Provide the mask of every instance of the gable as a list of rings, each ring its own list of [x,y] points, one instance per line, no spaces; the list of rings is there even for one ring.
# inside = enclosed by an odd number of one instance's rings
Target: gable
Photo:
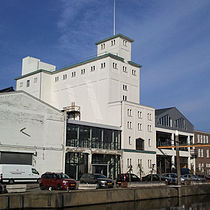
[[[155,125],[156,127],[165,128],[169,129],[176,130],[193,133],[194,131],[194,127],[190,121],[175,107],[171,107],[173,108],[169,108],[157,110],[155,112]]]

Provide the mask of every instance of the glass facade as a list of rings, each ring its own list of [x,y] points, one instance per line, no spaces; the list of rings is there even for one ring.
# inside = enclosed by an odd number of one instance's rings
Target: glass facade
[[[121,137],[120,132],[122,131],[103,128],[94,127],[82,125],[80,125],[68,123],[67,126],[66,146],[76,147],[89,148],[107,149],[110,150],[120,150],[121,146]]]
[[[71,177],[77,180],[79,180],[79,179],[83,173],[87,173],[88,171],[88,154],[86,153],[80,153],[74,152],[76,153],[71,152],[67,152],[69,153],[66,153],[65,166],[65,173]]]

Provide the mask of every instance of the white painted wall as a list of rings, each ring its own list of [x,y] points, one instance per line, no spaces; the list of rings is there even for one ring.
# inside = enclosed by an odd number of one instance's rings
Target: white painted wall
[[[64,120],[63,113],[38,100],[23,92],[12,92],[10,93],[5,93],[0,94],[0,142],[1,144],[0,151],[25,152],[33,153],[33,163],[34,165],[40,173],[44,173],[46,171],[63,171],[63,166],[62,162],[63,156]],[[23,132],[20,130],[23,129]],[[25,132],[26,134],[22,133]]]

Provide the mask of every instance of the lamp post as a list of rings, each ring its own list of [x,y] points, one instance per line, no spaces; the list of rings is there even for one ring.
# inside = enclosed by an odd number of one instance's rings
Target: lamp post
[[[177,175],[177,184],[180,185],[181,185],[181,175],[180,164],[179,149],[179,134],[177,129],[175,132],[175,137],[176,151],[176,161]]]

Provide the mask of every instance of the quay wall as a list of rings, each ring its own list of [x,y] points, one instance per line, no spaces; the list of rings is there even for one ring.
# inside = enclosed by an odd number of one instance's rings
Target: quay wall
[[[46,191],[29,193],[20,193],[6,194],[0,195],[0,209],[22,209],[26,208],[30,209],[47,208],[47,209],[54,208],[58,208],[78,206],[84,206],[98,204],[135,201],[153,199],[154,199],[185,196],[210,194],[210,184],[205,184],[201,185],[183,186],[181,188],[169,186],[140,187],[126,188],[103,189],[97,190],[78,190],[67,192]]]

